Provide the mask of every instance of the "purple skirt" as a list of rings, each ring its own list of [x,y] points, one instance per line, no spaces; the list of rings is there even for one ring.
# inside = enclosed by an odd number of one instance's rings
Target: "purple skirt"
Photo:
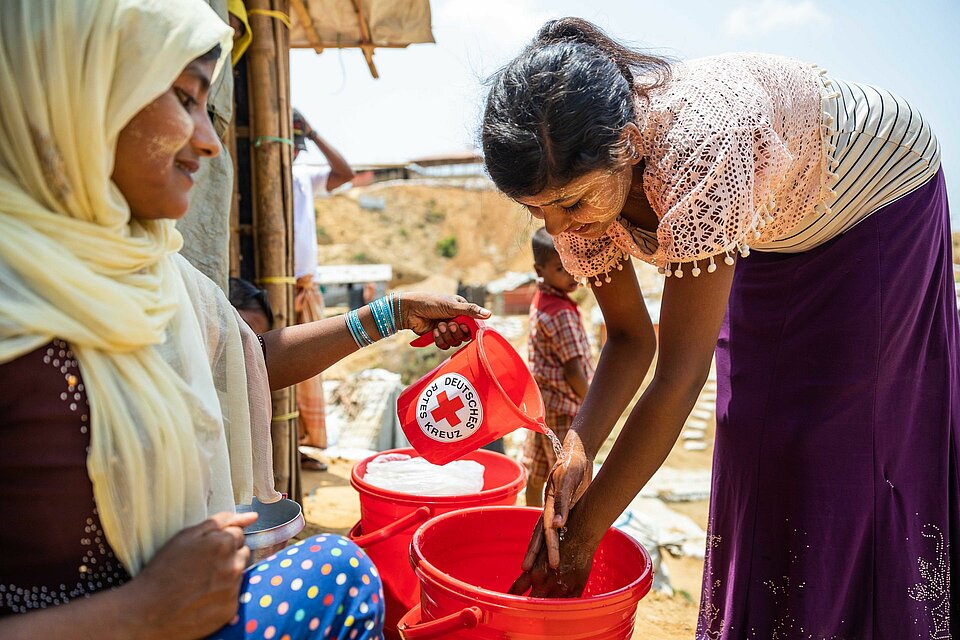
[[[951,234],[946,190],[942,171],[923,187],[878,211],[840,237],[802,254],[756,253],[738,264],[727,314],[717,347],[719,386],[712,500],[698,639],[755,639],[873,640],[946,639],[960,629],[960,598],[950,590],[960,551],[960,335],[951,258]]]

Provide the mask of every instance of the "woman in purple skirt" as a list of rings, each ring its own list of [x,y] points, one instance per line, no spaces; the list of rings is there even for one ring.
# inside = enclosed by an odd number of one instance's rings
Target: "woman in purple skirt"
[[[591,389],[564,445],[568,456],[551,473],[543,521],[535,533],[514,592],[563,597],[580,593],[602,535],[666,458],[698,396],[716,350],[720,393],[707,552],[698,639],[759,638],[867,639],[949,638],[960,614],[960,600],[949,589],[960,543],[958,457],[960,426],[960,333],[953,285],[948,207],[937,141],[923,115],[901,98],[876,87],[841,81],[810,64],[771,55],[725,55],[676,64],[628,50],[585,21],[570,18],[546,23],[534,41],[493,79],[481,132],[488,171],[499,188],[546,222],[569,271],[591,281],[610,334]],[[657,341],[629,258],[655,264],[666,277]],[[656,372],[595,480],[590,481],[593,459],[647,372],[659,345]]]

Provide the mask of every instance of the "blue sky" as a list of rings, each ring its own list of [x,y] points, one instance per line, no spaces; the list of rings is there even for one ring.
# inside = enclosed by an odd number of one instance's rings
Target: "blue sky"
[[[391,162],[471,148],[476,138],[484,91],[481,81],[516,54],[546,19],[574,14],[597,23],[615,37],[682,59],[733,51],[760,51],[792,56],[820,64],[836,77],[883,86],[909,99],[931,123],[943,147],[943,164],[953,202],[960,196],[960,68],[960,37],[960,2],[949,0],[872,2],[864,0],[750,0],[742,1],[670,0],[431,0],[435,45],[415,45],[403,50],[378,50],[374,58],[382,79],[373,80],[359,51],[293,52],[291,66],[293,104],[353,163]],[[960,206],[956,204],[953,219],[960,227]]]

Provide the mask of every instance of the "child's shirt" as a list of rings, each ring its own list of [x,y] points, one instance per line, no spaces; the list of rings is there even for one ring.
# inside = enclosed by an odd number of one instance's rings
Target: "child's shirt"
[[[532,302],[530,313],[529,360],[533,375],[540,389],[548,413],[575,416],[580,407],[582,401],[566,380],[564,374],[564,363],[576,357],[583,358],[588,380],[592,378],[594,371],[589,344],[578,307],[565,293],[541,282]]]

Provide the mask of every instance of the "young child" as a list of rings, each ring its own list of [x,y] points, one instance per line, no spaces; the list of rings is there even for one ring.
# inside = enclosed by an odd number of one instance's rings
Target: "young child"
[[[535,268],[539,278],[539,285],[530,308],[529,360],[531,368],[544,400],[546,423],[562,441],[568,431],[586,393],[594,371],[590,349],[577,304],[567,295],[577,289],[578,283],[564,268],[550,235],[542,227],[533,235],[532,244]],[[544,484],[557,458],[550,441],[544,434],[529,431],[525,445],[524,463],[528,471],[526,502],[528,506],[542,506]]]

